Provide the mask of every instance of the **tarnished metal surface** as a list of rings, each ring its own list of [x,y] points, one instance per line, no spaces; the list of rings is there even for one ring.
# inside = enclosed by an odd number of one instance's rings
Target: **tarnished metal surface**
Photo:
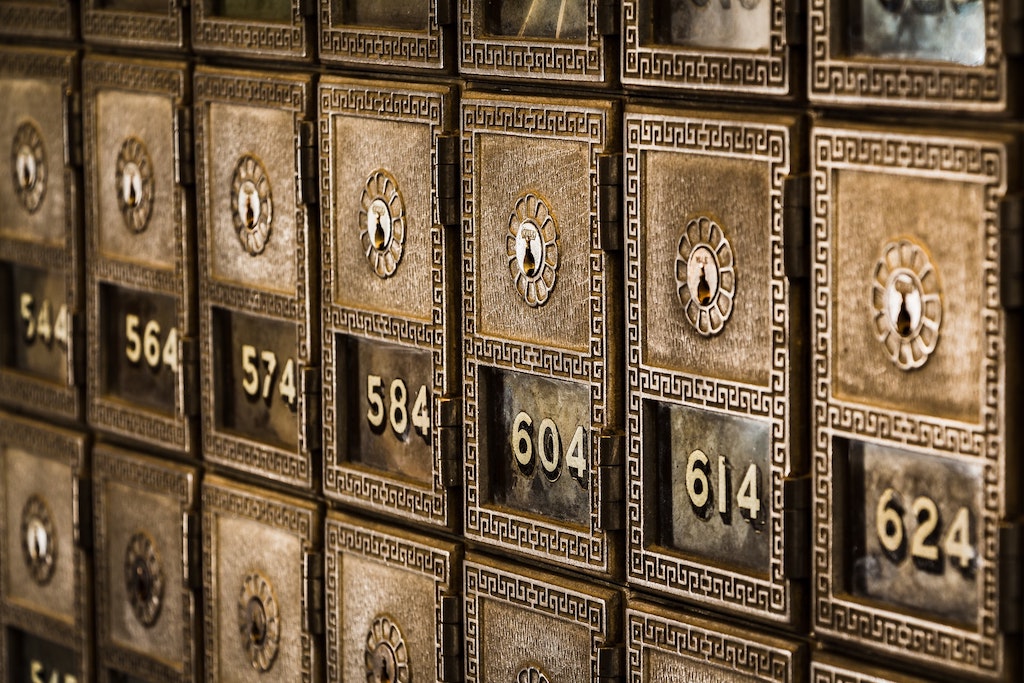
[[[79,181],[80,147],[76,136],[79,70],[77,57],[71,52],[0,49],[0,100],[10,104],[0,110],[0,141],[4,170],[0,183],[0,289],[0,325],[7,333],[0,335],[0,400],[16,408],[76,420],[82,417],[82,367],[85,329]]]
[[[219,55],[234,55],[249,59],[307,61],[314,56],[313,35],[315,31],[314,3],[301,0],[197,0],[191,4],[192,34],[192,45],[195,52]]]
[[[313,126],[305,119],[311,96],[309,78],[197,69],[195,80],[195,110],[199,259],[200,345],[204,459],[305,488],[313,488],[321,474],[314,469],[313,453],[319,446],[319,266],[317,234],[307,204],[315,202],[310,154],[313,150]]]
[[[455,209],[457,137],[449,133],[455,125],[452,88],[327,78],[320,82],[321,204],[324,250],[323,313],[324,490],[329,497],[385,513],[449,528],[456,523],[459,500],[448,492],[460,482],[458,348],[457,308],[459,291],[457,213]]]
[[[1017,467],[1008,450],[1015,441],[1015,401],[1004,379],[1013,369],[1015,318],[1003,308],[1004,283],[1000,206],[1016,177],[1017,159],[1006,138],[934,133],[927,135],[822,125],[812,133],[814,232],[814,328],[820,331],[814,347],[814,503],[815,631],[824,638],[847,641],[935,669],[1003,679],[1019,666],[1019,653],[1010,645],[1018,613],[1014,585],[1015,521],[1021,500],[1007,482],[1016,481]]]
[[[189,112],[190,73],[182,63],[90,58],[83,63],[84,115],[88,242],[87,255],[89,306],[88,365],[88,417],[93,428],[150,445],[198,456],[198,360],[196,356],[198,318],[196,307],[194,202],[191,198],[191,130]]]
[[[81,30],[84,41],[97,44],[147,50],[185,50],[189,43],[187,16],[183,0],[83,0],[81,10]]]
[[[625,159],[628,321],[629,435],[628,479],[630,556],[627,571],[631,582],[719,608],[795,626],[800,623],[806,555],[806,504],[798,495],[807,460],[800,422],[804,395],[802,306],[806,290],[799,248],[805,238],[802,208],[807,202],[800,182],[800,128],[796,120],[723,117],[636,107],[627,111]]]
[[[59,40],[72,40],[77,37],[79,27],[78,4],[72,0],[54,0],[47,2],[40,2],[36,0],[0,0],[0,35],[21,39],[25,38]]]
[[[810,683],[931,683],[932,679],[928,679],[909,676],[903,673],[887,670],[876,665],[858,662],[828,654],[814,653],[810,667]]]
[[[453,18],[453,6],[457,0],[319,0],[318,24],[319,32],[319,58],[325,62],[378,69],[448,71],[454,64],[456,23]]]
[[[96,447],[93,460],[94,514],[94,560],[97,583],[96,607],[97,660],[102,680],[111,680],[111,671],[132,674],[136,679],[155,682],[196,680],[200,669],[197,593],[202,569],[197,551],[199,539],[198,508],[198,474],[196,470],[109,446]]]
[[[568,108],[554,101],[479,95],[463,99],[463,225],[465,376],[466,536],[569,566],[610,574],[620,573],[620,537],[606,531],[620,528],[621,410],[619,253],[608,237],[618,230],[602,201],[619,192],[618,179],[608,177],[606,161],[618,165],[618,156],[602,157],[616,148],[615,108],[604,102],[584,102]]]
[[[87,554],[89,520],[82,517],[89,514],[87,440],[85,435],[0,413],[0,554],[4,561],[0,565],[0,674],[4,680],[31,680],[34,676],[66,683],[92,681],[92,570]]]

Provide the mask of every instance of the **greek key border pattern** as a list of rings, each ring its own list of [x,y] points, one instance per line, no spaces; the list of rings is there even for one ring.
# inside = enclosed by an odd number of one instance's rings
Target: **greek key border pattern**
[[[998,0],[983,0],[986,32],[984,67],[975,67],[908,61],[863,60],[840,56],[841,44],[836,43],[840,32],[833,25],[842,20],[832,18],[834,0],[809,0],[808,23],[811,44],[808,51],[809,89],[812,100],[835,102],[882,103],[888,106],[903,106],[940,108],[951,105],[963,110],[998,111],[1007,107],[1007,58],[1000,43],[1006,16]]]
[[[508,571],[503,567],[467,560],[463,564],[465,592],[465,629],[466,683],[479,682],[483,632],[480,622],[480,600],[492,599],[586,627],[591,632],[591,678],[598,681],[597,662],[597,651],[615,635],[609,634],[611,615],[618,613],[620,599],[617,594],[604,598],[564,587],[560,584],[546,581],[538,576],[517,574]]]
[[[666,616],[648,606],[639,606],[626,609],[628,676],[629,683],[643,683],[652,679],[653,673],[646,670],[644,651],[654,650],[717,667],[726,670],[720,675],[737,674],[764,681],[776,681],[780,683],[789,683],[801,677],[800,664],[795,652],[723,632],[697,620],[688,622]]]
[[[623,52],[622,83],[650,86],[681,87],[695,90],[785,95],[790,93],[792,69],[789,46],[787,42],[787,0],[771,0],[770,45],[766,52],[753,50],[743,51],[644,45],[641,40],[639,0],[624,0],[622,30]]]
[[[74,38],[75,16],[75,5],[69,0],[63,0],[58,7],[47,7],[34,2],[23,2],[19,3],[5,2],[0,7],[0,34],[18,37],[26,37],[68,39]]]
[[[234,53],[243,50],[255,51],[255,55],[247,52],[249,56],[265,57],[304,58],[310,56],[308,23],[302,12],[303,0],[291,0],[291,19],[287,24],[267,23],[219,18],[212,12],[213,0],[196,0],[192,5],[192,35],[193,47],[200,52]]]
[[[183,564],[180,578],[183,621],[183,647],[181,653],[181,670],[164,665],[140,652],[115,644],[110,635],[110,616],[117,601],[105,590],[109,558],[118,556],[110,551],[106,524],[108,505],[106,485],[113,482],[131,485],[157,494],[176,499],[179,505],[179,516],[189,512],[194,505],[196,473],[171,465],[160,464],[108,446],[99,446],[94,450],[93,467],[94,508],[93,513],[95,575],[98,579],[95,602],[98,661],[102,667],[147,674],[150,680],[168,683],[192,680],[194,647],[191,645],[194,633],[194,622],[187,616],[194,603],[194,597],[188,583],[188,572],[199,570]],[[171,548],[169,552],[180,552],[182,548]],[[186,532],[182,528],[182,544]]]
[[[462,101],[462,209],[464,294],[463,299],[464,362],[463,392],[465,468],[465,535],[575,567],[609,571],[612,549],[607,536],[598,526],[602,494],[597,462],[598,429],[609,420],[608,376],[604,356],[607,349],[606,320],[611,304],[603,270],[604,256],[598,248],[597,223],[597,172],[599,145],[604,145],[610,111],[573,107],[548,106],[545,102],[469,100]],[[475,138],[480,133],[512,134],[551,139],[566,139],[588,143],[590,154],[590,292],[589,296],[590,326],[589,354],[515,341],[490,339],[477,332],[475,201],[476,167]],[[569,379],[587,385],[590,391],[590,519],[588,528],[580,530],[564,523],[535,520],[482,506],[479,476],[480,445],[477,429],[479,406],[478,364],[521,370],[527,368],[540,374]]]
[[[813,401],[814,543],[813,547],[814,625],[823,635],[880,649],[898,647],[904,658],[934,665],[957,665],[985,675],[997,672],[1004,666],[1003,639],[999,636],[996,598],[999,512],[1002,499],[999,485],[1005,453],[1002,442],[1004,397],[999,387],[1005,351],[1003,342],[1004,320],[993,302],[998,302],[999,236],[998,207],[1005,190],[1005,149],[996,143],[951,137],[941,140],[908,134],[817,128],[811,136],[812,172],[813,268],[812,279]],[[838,168],[909,174],[926,177],[953,177],[983,186],[986,241],[984,268],[985,306],[981,313],[984,335],[983,386],[979,387],[983,401],[977,425],[966,425],[838,401],[831,394],[831,298],[832,292],[833,174]],[[979,575],[979,609],[974,628],[961,628],[861,604],[843,595],[835,580],[832,527],[834,438],[838,436],[865,439],[888,444],[941,451],[958,458],[984,458],[983,500],[985,505],[978,532],[984,560]]]
[[[446,60],[448,39],[443,29],[438,23],[438,3],[449,0],[429,0],[427,29],[421,30],[405,30],[349,25],[339,25],[335,20],[331,0],[321,0],[319,11],[319,56],[323,61],[346,64],[395,67],[410,67],[443,70],[447,68]]]
[[[178,0],[169,0],[165,15],[124,12],[101,8],[98,0],[86,0],[83,4],[81,31],[86,39],[113,44],[148,47],[158,46],[181,49],[185,46],[183,14]]]
[[[783,181],[791,172],[789,128],[755,122],[714,120],[629,112],[625,118],[626,283],[627,301],[627,369],[628,385],[627,521],[629,549],[627,572],[630,582],[742,613],[754,609],[770,619],[791,619],[793,589],[784,572],[783,479],[788,468],[790,439],[788,400],[791,390],[789,351],[791,342],[787,284],[783,260]],[[771,223],[768,237],[771,279],[771,312],[772,340],[768,387],[759,387],[650,366],[643,359],[645,312],[642,305],[641,220],[642,193],[641,158],[645,151],[674,152],[700,156],[752,159],[764,163],[770,183],[769,195]],[[643,401],[649,399],[763,419],[770,426],[771,452],[769,461],[771,506],[769,511],[770,557],[764,578],[717,568],[689,560],[664,548],[656,548],[645,538],[647,524],[643,502],[650,492],[644,476]]]

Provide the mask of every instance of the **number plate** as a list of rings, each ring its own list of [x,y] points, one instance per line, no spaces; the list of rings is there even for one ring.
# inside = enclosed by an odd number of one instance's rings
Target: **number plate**
[[[89,509],[79,502],[85,497],[87,448],[85,435],[0,413],[0,552],[5,560],[0,567],[0,650],[11,659],[0,663],[0,669],[6,669],[11,676],[17,671],[59,673],[58,681],[85,680],[89,668],[92,632],[91,570],[81,535]],[[18,680],[32,680],[27,675]]]
[[[792,625],[799,623],[800,566],[786,556],[806,560],[799,523],[806,515],[799,476],[807,463],[800,425],[791,425],[803,402],[801,301],[807,285],[796,269],[805,226],[798,218],[806,201],[794,155],[800,130],[798,123],[783,120],[709,118],[685,112],[636,107],[626,113],[626,174],[629,418],[628,484],[630,533],[629,582],[737,613]]]
[[[82,36],[88,42],[97,44],[123,46],[136,48],[184,50],[187,46],[187,32],[186,13],[182,11],[177,0],[85,0],[82,4]]]
[[[78,5],[71,0],[57,0],[43,3],[36,0],[0,0],[0,35],[19,39],[30,38],[39,38],[65,40],[73,40],[77,35],[77,25]]]
[[[304,0],[198,0],[192,4],[192,44],[195,52],[213,54],[233,54],[250,59],[277,60],[282,59],[307,61],[314,57],[312,36],[315,30],[311,11],[307,12]]]
[[[604,680],[608,664],[621,654],[621,595],[615,591],[525,569],[518,570],[505,564],[470,556],[465,563],[465,600],[466,682],[491,681],[515,681]]]
[[[642,602],[629,604],[626,613],[626,628],[628,643],[629,680],[646,683],[663,682],[713,681],[743,683],[767,682],[794,683],[805,680],[807,649],[804,645],[688,615]]]
[[[816,633],[854,642],[918,664],[997,678],[1014,669],[1016,654],[1003,633],[1016,609],[1016,592],[1001,579],[1014,532],[1018,504],[1007,486],[1009,422],[1017,414],[1004,381],[1010,316],[999,303],[1010,290],[1001,288],[1001,209],[1009,169],[1016,167],[1007,142],[997,137],[971,139],[822,126],[813,133],[815,231],[814,266],[815,388],[814,425]]]
[[[320,473],[313,470],[312,453],[319,445],[318,372],[315,365],[319,355],[318,311],[319,256],[315,236],[310,232],[306,201],[313,201],[309,157],[312,152],[312,126],[303,120],[310,98],[309,79],[280,77],[200,69],[195,77],[199,238],[201,373],[204,446],[204,459],[305,488],[316,487]]]
[[[549,101],[477,96],[463,101],[464,245],[465,290],[463,309],[465,345],[466,533],[469,537],[566,565],[607,574],[621,573],[621,537],[605,532],[621,526],[621,379],[618,369],[621,347],[620,253],[603,248],[609,214],[598,206],[598,199],[619,190],[610,177],[620,158],[601,154],[615,147],[615,107],[600,103],[567,107]]]
[[[325,152],[321,157],[324,264],[323,310],[324,482],[325,496],[373,510],[450,528],[454,521],[449,488],[459,482],[459,365],[457,359],[458,243],[455,194],[457,136],[445,132],[455,125],[453,92],[450,88],[325,78],[320,83],[320,132]]]
[[[459,61],[459,73],[518,79],[539,79],[600,85],[612,83],[616,78],[616,42],[606,40],[607,29],[615,24],[618,7],[598,0],[546,0],[540,3],[529,0],[459,0],[461,35]]]
[[[319,55],[321,61],[354,66],[388,69],[410,68],[448,71],[454,60],[454,37],[451,32],[451,17],[453,0],[352,0],[342,3],[335,0],[320,0]]]
[[[459,636],[462,609],[461,590],[461,547],[451,544],[441,543],[336,513],[329,513],[325,534],[328,680],[413,681],[461,678],[463,644]]]
[[[3,167],[6,175],[0,183],[0,263],[0,322],[5,332],[0,338],[0,401],[15,408],[76,420],[82,418],[82,362],[84,354],[83,292],[80,283],[82,269],[79,178],[75,167],[79,151],[69,136],[66,122],[77,98],[78,61],[71,52],[2,49],[0,53],[0,99],[11,104],[0,111],[0,141],[11,150]]]
[[[624,0],[623,28],[624,52],[622,83],[634,86],[659,86],[705,93],[711,92],[787,96],[799,90],[799,77],[789,37],[798,32],[791,0]]]
[[[1014,35],[1005,24],[1015,25],[1005,5],[995,0],[921,0],[917,2],[894,2],[890,0],[814,0],[809,8],[811,69],[809,95],[815,102],[866,105],[882,102],[887,106],[994,112],[1005,112],[1014,108],[1011,84],[1015,84],[1015,67],[1006,52],[1003,35]]]
[[[189,87],[189,72],[184,64],[88,58],[83,64],[88,243],[87,250],[89,305],[89,419],[92,426],[117,436],[192,455],[198,448],[198,362],[196,358],[197,312],[192,302],[196,292],[192,259],[195,236],[184,171],[190,164],[188,116],[186,97]]]
[[[197,576],[202,568],[188,564],[198,560],[198,476],[194,469],[107,446],[96,447],[93,462],[95,572],[98,581],[96,606],[99,667],[130,672],[154,680],[195,681],[199,662],[193,657],[198,636],[198,616],[190,577]]]
[[[263,674],[282,680],[322,680],[321,638],[314,636],[324,618],[321,601],[323,557],[318,553],[323,528],[319,509],[311,503],[257,488],[235,484],[216,476],[206,476],[202,488],[202,535],[205,653],[205,673],[211,680],[225,680],[246,671],[251,681]]]

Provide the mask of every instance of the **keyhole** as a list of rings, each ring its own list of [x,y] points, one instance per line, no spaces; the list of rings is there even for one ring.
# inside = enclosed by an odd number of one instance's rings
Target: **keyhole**
[[[23,148],[19,151],[17,164],[19,173],[18,177],[22,190],[28,190],[34,185],[35,177],[35,166],[33,157],[28,149]]]
[[[537,264],[531,246],[528,245],[523,258],[523,270],[528,277],[533,277],[537,269]]]
[[[133,588],[136,599],[140,602],[146,602],[150,599],[152,592],[152,587],[148,569],[141,560],[136,560],[133,567]]]
[[[266,637],[266,615],[263,606],[257,598],[251,598],[248,604],[248,609],[250,621],[249,635],[251,642],[258,646],[262,646]]]
[[[245,203],[244,215],[246,227],[250,229],[255,225],[255,213],[253,209],[251,195],[246,194]]]
[[[382,655],[381,660],[381,683],[391,683],[391,676],[388,669],[388,658]]]
[[[47,550],[47,535],[45,530],[39,522],[33,519],[30,523],[29,532],[29,554],[33,560],[38,560],[46,554]]]
[[[705,266],[702,262],[700,266],[700,271],[697,289],[697,298],[701,305],[708,305],[711,301],[711,287],[707,280],[705,270]]]
[[[896,328],[899,335],[905,338],[910,336],[913,330],[911,316],[907,308],[906,301],[906,297],[900,292],[900,305],[896,320]]]

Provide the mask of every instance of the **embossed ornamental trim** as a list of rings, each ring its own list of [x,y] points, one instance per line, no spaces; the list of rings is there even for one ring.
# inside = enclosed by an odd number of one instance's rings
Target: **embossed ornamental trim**
[[[83,4],[81,29],[83,36],[88,42],[148,48],[161,47],[180,50],[185,47],[184,22],[184,14],[180,7],[180,0],[169,0],[163,13],[155,12],[120,11],[103,6],[102,0],[86,0]]]
[[[350,25],[345,25],[335,19],[334,2],[330,0],[321,0],[319,8],[319,56],[322,61],[374,67],[448,70],[450,36],[438,22],[438,4],[450,0],[428,0],[427,28],[420,30],[408,30]]]
[[[315,23],[304,15],[305,4],[300,0],[291,0],[290,19],[283,23],[218,17],[214,9],[216,0],[197,0],[191,5],[192,17],[192,45],[197,52],[226,54],[241,53],[249,59],[288,59],[303,60],[312,56],[310,32],[316,30]]]

